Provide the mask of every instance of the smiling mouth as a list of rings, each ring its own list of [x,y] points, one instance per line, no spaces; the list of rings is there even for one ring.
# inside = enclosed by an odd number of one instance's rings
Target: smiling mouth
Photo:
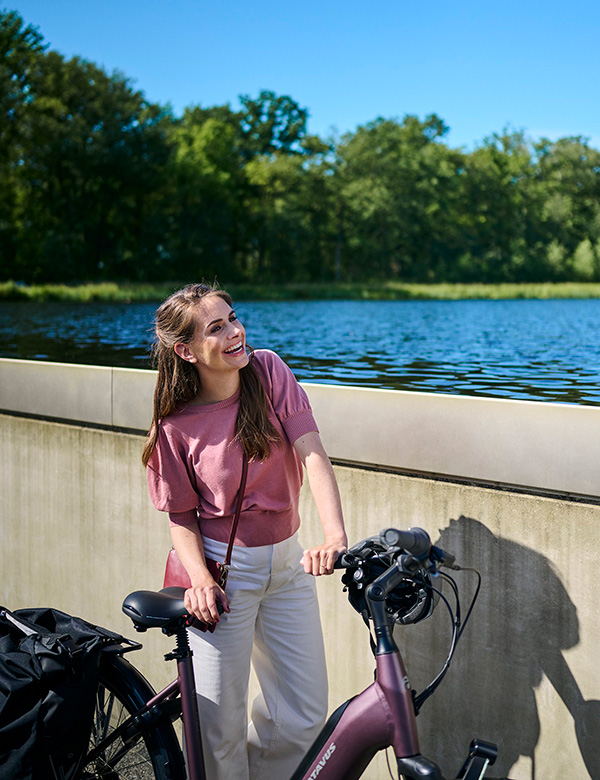
[[[238,343],[229,348],[225,350],[224,351],[225,354],[239,354],[243,352],[244,348],[244,346],[242,341],[241,339]]]

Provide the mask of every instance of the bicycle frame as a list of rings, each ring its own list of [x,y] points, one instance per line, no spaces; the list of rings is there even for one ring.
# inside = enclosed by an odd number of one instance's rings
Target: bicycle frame
[[[420,754],[414,697],[400,651],[394,640],[389,616],[386,610],[386,598],[407,575],[402,563],[391,566],[366,588],[365,595],[376,638],[376,679],[369,687],[340,706],[331,716],[290,780],[358,780],[378,750],[390,747],[394,750],[399,774],[406,780],[444,780],[440,768],[433,762]],[[178,660],[178,679],[149,701],[141,713],[148,712],[180,692],[183,717],[188,774],[188,780],[210,780],[205,771],[190,649],[185,628],[180,625],[175,632],[178,648],[164,658]],[[475,739],[471,744],[468,756],[456,780],[481,780],[490,764],[495,763],[497,746]]]
[[[331,716],[291,780],[313,780],[319,775],[322,780],[353,780],[359,778],[375,754],[380,750],[392,745],[397,757],[414,757],[419,753],[417,732],[412,692],[400,654],[398,650],[392,653],[377,654],[377,680],[365,690],[339,707]],[[161,705],[180,695],[182,717],[185,739],[185,754],[189,780],[209,780],[205,771],[191,657],[178,636],[178,648],[167,657],[177,660],[178,677],[146,703],[144,707],[118,727],[94,752],[101,752],[113,741],[135,728],[150,728],[153,721],[152,712],[162,716]],[[419,777],[443,780],[439,774],[413,775]]]
[[[408,778],[428,778],[432,780],[443,780],[441,772],[435,764],[420,755],[413,694],[400,652],[395,642],[385,608],[386,598],[404,576],[400,568],[392,567],[369,586],[366,594],[377,640],[376,657],[376,680],[367,689],[338,708],[331,717],[291,780],[314,780],[318,776],[322,780],[358,780],[377,751],[392,746],[398,763],[399,773]]]
[[[100,756],[115,742],[121,739],[125,741],[133,740],[146,730],[151,729],[158,719],[164,717],[177,718],[181,715],[185,740],[185,753],[188,780],[207,780],[205,770],[191,654],[185,629],[175,631],[178,646],[173,652],[165,656],[165,660],[177,660],[177,678],[147,701],[142,707],[113,730],[87,754],[86,760],[90,762]],[[171,702],[178,704],[174,708],[169,706]]]
[[[434,762],[420,755],[413,694],[400,652],[396,646],[390,632],[390,637],[380,636],[376,658],[376,681],[361,693],[338,708],[330,718],[291,780],[355,780],[359,779],[378,750],[393,747],[399,774],[408,780],[445,780],[440,769]],[[458,775],[459,780],[482,780],[488,765],[495,763],[497,746],[475,739],[471,744],[468,757]]]
[[[393,745],[396,758],[419,755],[418,739],[411,688],[399,653],[377,655],[377,680],[361,693],[344,704],[334,712],[315,743],[291,780],[314,780],[318,775],[321,780],[355,780],[360,777],[377,751]],[[442,778],[438,770],[438,774],[421,774],[414,777]]]
[[[182,709],[182,716],[185,740],[185,751],[189,780],[206,780],[206,775],[204,761],[193,668],[191,658],[192,654],[185,629],[181,629],[176,632],[177,648],[172,654],[164,657],[168,660],[173,657],[177,662],[177,668],[178,672],[177,685],[181,695]],[[157,697],[161,697],[163,693],[169,693],[170,685]]]

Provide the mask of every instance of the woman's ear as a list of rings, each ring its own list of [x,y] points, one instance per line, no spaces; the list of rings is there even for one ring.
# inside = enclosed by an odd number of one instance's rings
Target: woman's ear
[[[188,362],[193,363],[197,362],[197,358],[196,358],[191,350],[190,351],[189,345],[181,342],[177,342],[174,346],[174,350],[177,355]]]

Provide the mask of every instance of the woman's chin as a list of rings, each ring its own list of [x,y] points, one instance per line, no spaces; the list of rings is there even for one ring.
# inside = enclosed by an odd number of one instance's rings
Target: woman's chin
[[[231,355],[225,355],[225,358],[230,365],[235,368],[240,369],[248,365],[249,361],[249,356],[245,351],[241,351],[239,354]]]

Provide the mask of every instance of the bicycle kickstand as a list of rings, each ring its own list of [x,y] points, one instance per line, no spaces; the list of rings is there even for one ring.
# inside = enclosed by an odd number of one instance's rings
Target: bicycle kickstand
[[[497,757],[498,749],[496,745],[479,739],[474,739],[471,743],[468,756],[460,772],[457,777],[457,780],[480,780],[483,778],[488,765],[493,765]]]

